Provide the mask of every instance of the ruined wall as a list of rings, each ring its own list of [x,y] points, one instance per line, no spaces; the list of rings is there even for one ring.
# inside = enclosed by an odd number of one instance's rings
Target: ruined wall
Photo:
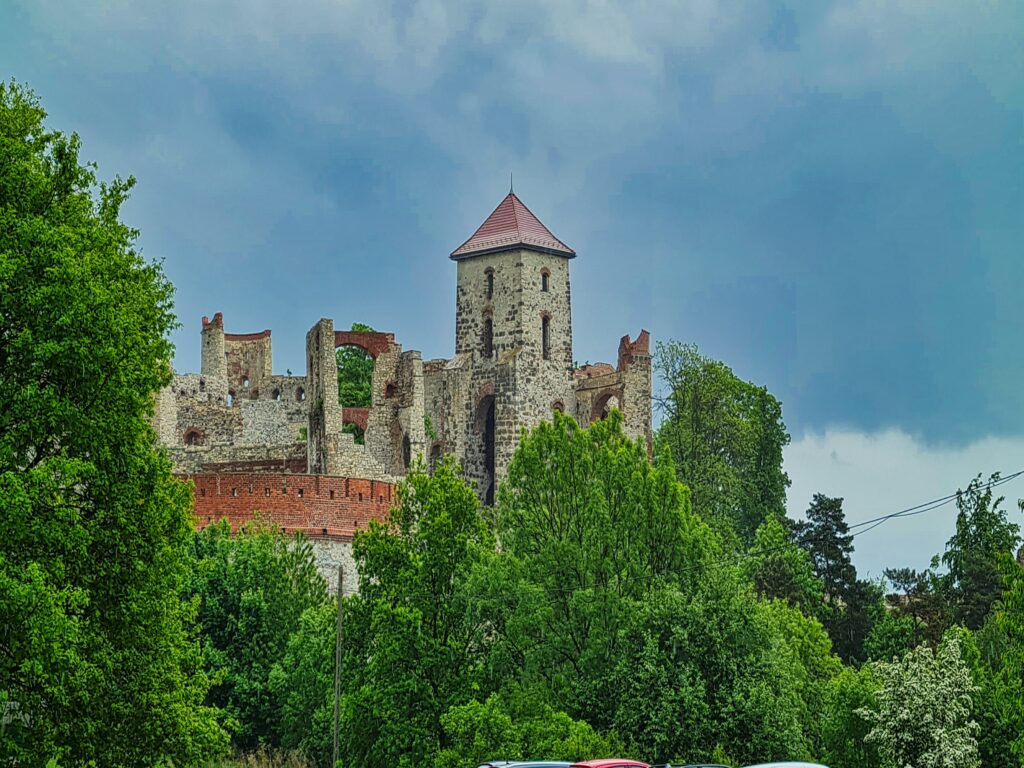
[[[604,417],[611,408],[619,409],[624,415],[624,430],[631,438],[644,440],[650,452],[652,448],[652,396],[650,344],[650,335],[643,329],[635,342],[627,335],[620,340],[617,365],[615,369],[607,363],[598,363],[581,367],[574,372],[575,388],[575,406],[574,415],[579,424],[586,425]]]
[[[249,334],[224,334],[226,363],[226,376],[229,388],[235,399],[259,399],[261,393],[270,382],[272,374],[272,359],[271,330],[265,330],[259,333]]]

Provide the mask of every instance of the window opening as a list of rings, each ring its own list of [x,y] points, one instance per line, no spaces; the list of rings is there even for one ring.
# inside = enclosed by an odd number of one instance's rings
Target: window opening
[[[483,356],[490,359],[493,355],[493,320],[489,317],[484,319],[482,346]]]

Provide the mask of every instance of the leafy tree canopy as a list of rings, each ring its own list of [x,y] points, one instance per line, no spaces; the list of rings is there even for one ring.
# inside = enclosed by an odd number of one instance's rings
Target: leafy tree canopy
[[[270,695],[270,677],[274,663],[284,654],[291,636],[298,628],[303,612],[326,602],[326,586],[317,569],[310,544],[302,539],[289,539],[273,526],[258,517],[233,537],[228,520],[221,520],[194,535],[192,549],[195,565],[185,593],[198,599],[203,648],[207,669],[217,680],[208,697],[209,703],[220,708],[231,728],[235,745],[246,750],[263,743],[277,746],[282,741],[275,698]]]
[[[145,261],[135,248],[136,233],[119,219],[133,179],[98,184],[94,166],[79,160],[80,139],[46,128],[44,111],[32,93],[13,82],[0,85],[0,708],[8,725],[0,730],[0,752],[23,765],[43,765],[52,756],[65,763],[134,766],[170,761],[180,765],[198,765],[227,746],[225,737],[203,700],[208,685],[190,631],[193,608],[178,597],[187,569],[186,547],[191,534],[191,499],[187,487],[173,478],[148,423],[154,395],[170,378],[172,290],[159,265]]]
[[[743,548],[751,546],[758,526],[770,515],[784,517],[786,494],[790,481],[783,469],[783,448],[791,442],[782,418],[781,404],[766,389],[740,379],[723,363],[701,356],[695,345],[671,342],[656,346],[655,368],[667,386],[667,394],[660,403],[665,417],[657,436],[657,442],[671,451],[680,480],[690,488],[693,509],[719,531],[736,537]]]
[[[1014,553],[1021,541],[1019,526],[1007,520],[1007,511],[1001,508],[1004,497],[995,497],[991,484],[1000,480],[997,472],[984,484],[980,474],[971,481],[966,490],[957,492],[956,503],[958,511],[955,533],[947,543],[942,562],[948,570],[945,580],[953,611],[953,620],[971,629],[980,629],[1003,590],[1003,580],[999,570],[999,557]]]

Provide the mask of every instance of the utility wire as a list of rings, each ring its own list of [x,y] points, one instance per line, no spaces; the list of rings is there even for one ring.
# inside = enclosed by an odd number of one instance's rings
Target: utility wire
[[[680,576],[698,570],[710,570],[716,567],[736,566],[754,557],[762,557],[785,551],[794,545],[801,547],[824,540],[824,537],[806,536],[779,546],[763,550],[755,554],[748,552],[737,552],[718,559],[694,563],[668,573],[658,575],[646,574],[629,577],[609,579],[615,586],[646,581],[653,583],[665,576]],[[848,526],[848,530],[864,528],[851,534],[852,539],[871,531],[889,521],[896,518],[916,516],[942,507],[958,498],[963,491],[959,490],[954,493]],[[460,598],[465,604],[506,603],[525,598],[528,590],[518,590],[514,592],[500,592],[487,595],[464,595]],[[595,584],[586,586],[547,587],[535,584],[535,593],[549,596],[582,593],[605,589],[605,585]],[[1024,475],[1023,469],[976,486],[978,490],[998,487]],[[437,597],[436,593],[405,593],[404,598],[426,598]],[[600,592],[592,592],[587,598],[593,599],[600,596]]]

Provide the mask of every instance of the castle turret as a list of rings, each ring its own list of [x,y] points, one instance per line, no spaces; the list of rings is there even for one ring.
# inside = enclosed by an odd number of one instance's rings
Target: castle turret
[[[456,352],[469,367],[464,457],[460,457],[468,476],[475,481],[485,503],[492,500],[497,480],[504,476],[522,428],[531,428],[550,416],[553,408],[564,409],[572,393],[572,351],[569,261],[576,253],[551,233],[514,193],[510,192],[473,235],[450,255],[457,265]]]
[[[212,321],[205,315],[202,320],[201,372],[204,376],[221,379],[226,379],[227,373],[223,316],[221,312],[216,312]]]

